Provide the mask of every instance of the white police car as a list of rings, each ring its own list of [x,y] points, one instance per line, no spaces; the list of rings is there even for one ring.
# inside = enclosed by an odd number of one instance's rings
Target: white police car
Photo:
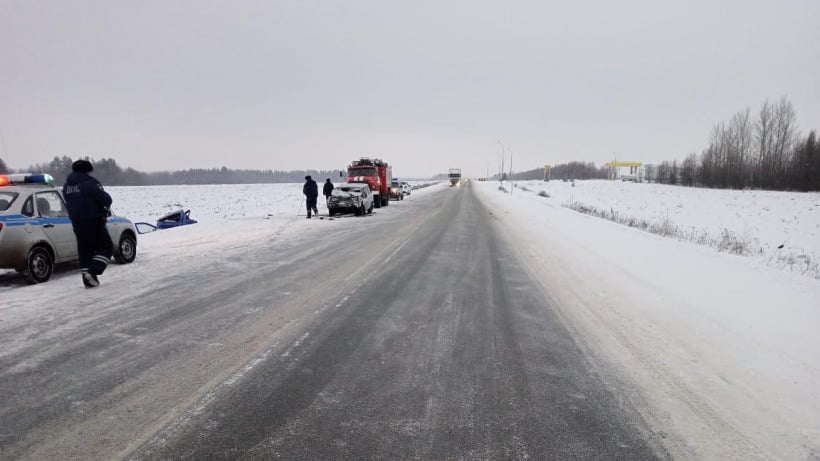
[[[46,174],[0,175],[0,269],[14,269],[25,274],[29,282],[40,283],[49,280],[56,264],[76,261],[78,257],[77,244],[65,202],[59,189],[53,187],[53,178]],[[107,219],[107,229],[114,243],[114,260],[119,263],[130,263],[135,259],[137,243],[135,225],[124,217],[112,216]]]

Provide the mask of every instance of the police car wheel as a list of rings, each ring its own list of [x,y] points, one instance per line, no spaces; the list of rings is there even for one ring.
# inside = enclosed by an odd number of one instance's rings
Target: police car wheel
[[[117,249],[117,251],[114,256],[115,261],[120,264],[126,264],[134,261],[136,254],[136,241],[132,235],[125,234],[121,236]]]
[[[42,283],[48,281],[53,273],[54,263],[50,253],[45,247],[35,247],[29,251],[26,262],[26,267],[24,271],[26,278],[33,283]]]

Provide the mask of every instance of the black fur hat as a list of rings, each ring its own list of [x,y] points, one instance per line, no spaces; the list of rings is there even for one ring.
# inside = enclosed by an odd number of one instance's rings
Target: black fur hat
[[[308,176],[305,176],[305,180],[311,180],[311,176],[310,175],[306,175]]]
[[[72,171],[76,172],[87,173],[93,171],[93,166],[89,161],[85,160],[78,160],[72,163]]]

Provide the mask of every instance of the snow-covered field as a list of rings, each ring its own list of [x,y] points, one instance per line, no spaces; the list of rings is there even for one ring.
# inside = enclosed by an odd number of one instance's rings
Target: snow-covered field
[[[150,275],[142,274],[154,265],[185,264],[192,258],[249,244],[260,239],[296,239],[306,232],[310,232],[314,224],[307,220],[301,183],[282,184],[106,187],[113,200],[112,209],[115,214],[127,217],[135,222],[155,223],[164,214],[181,209],[191,210],[191,216],[197,224],[148,233],[138,236],[138,253],[136,261],[127,267],[113,265],[104,273],[107,279],[122,277],[127,273],[139,272],[150,280]],[[5,307],[31,304],[31,296],[39,298],[38,306],[49,306],[51,301],[58,299],[62,290],[76,288],[77,279],[56,277],[45,284],[29,287],[23,286],[22,277],[15,277],[15,271],[0,269],[0,291],[10,287],[18,288],[19,298],[6,293],[0,305],[0,321]],[[417,188],[404,200],[416,200],[444,185],[417,181],[408,181]],[[319,197],[318,206],[321,216],[328,215],[323,196]],[[377,211],[378,216],[399,212],[396,207],[387,207]],[[343,225],[345,220],[323,221],[326,226]],[[36,315],[35,310],[31,309],[23,315]]]
[[[672,237],[687,241],[700,242],[732,252],[745,254],[769,265],[800,273],[812,277],[820,278],[820,193],[802,193],[747,190],[720,190],[617,181],[591,180],[572,183],[559,181],[517,181],[513,195],[524,187],[532,193],[546,192],[551,198],[542,198],[558,205],[582,208],[621,222],[628,222],[635,226],[649,226]]]
[[[471,184],[516,245],[523,260],[581,343],[622,375],[622,381],[610,383],[640,407],[655,436],[666,440],[678,459],[820,459],[820,280],[776,265],[770,260],[779,245],[814,255],[820,254],[818,194],[721,191],[602,181],[577,181],[574,188],[568,183],[521,183],[512,194],[499,191],[495,182]],[[1,285],[0,320],[23,327],[33,317],[62,318],[86,296],[106,296],[106,284],[125,279],[140,289],[154,285],[167,266],[194,267],[197,258],[212,257],[271,238],[287,241],[314,236],[318,229],[357,224],[357,218],[318,221],[305,219],[300,184],[132,187],[110,187],[115,211],[136,221],[154,222],[163,212],[186,208],[200,224],[140,235],[137,260],[129,266],[114,265],[106,272],[101,290],[90,294],[71,270],[42,285],[28,286],[16,280]],[[740,256],[695,243],[667,238],[576,212],[561,205],[575,201],[644,219],[673,221],[675,225],[720,233],[725,228],[759,242],[764,254]],[[427,200],[446,183],[415,191],[407,200]],[[403,207],[393,206],[376,211],[374,219],[389,219]],[[537,195],[543,189],[550,198]]]
[[[131,221],[153,223],[164,214],[181,209],[191,210],[191,217],[202,223],[209,224],[220,223],[227,220],[263,218],[283,218],[306,214],[301,182],[281,184],[205,185],[178,186],[109,187],[105,188],[113,198],[113,209],[116,214],[128,217]],[[319,212],[326,213],[324,198],[319,196]],[[417,187],[426,183],[410,180],[410,184]],[[319,182],[320,190],[323,183]]]

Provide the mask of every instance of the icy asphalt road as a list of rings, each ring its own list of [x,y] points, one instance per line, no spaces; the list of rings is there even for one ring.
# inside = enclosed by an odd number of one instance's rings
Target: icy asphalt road
[[[400,202],[354,222],[316,221],[316,233],[290,242],[266,241],[205,256],[200,271],[169,270],[163,285],[129,298],[99,297],[66,317],[53,317],[29,328],[36,339],[0,360],[0,459],[421,459],[623,459],[636,460],[665,458],[602,367],[590,360],[560,322],[548,300],[520,266],[512,246],[495,229],[494,220],[469,187],[439,190],[422,200]],[[20,332],[0,330],[0,347]]]

